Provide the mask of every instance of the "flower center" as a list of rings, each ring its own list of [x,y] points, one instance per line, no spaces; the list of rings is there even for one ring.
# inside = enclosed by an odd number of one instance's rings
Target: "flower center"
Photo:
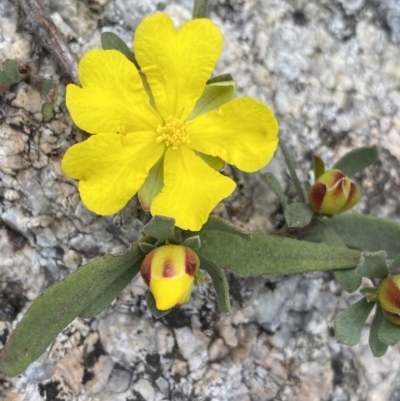
[[[167,147],[172,145],[172,149],[176,150],[180,144],[190,143],[189,142],[187,130],[189,123],[185,123],[182,121],[172,116],[168,116],[163,126],[159,125],[158,124],[157,131],[159,135],[156,140],[158,142],[164,142]]]

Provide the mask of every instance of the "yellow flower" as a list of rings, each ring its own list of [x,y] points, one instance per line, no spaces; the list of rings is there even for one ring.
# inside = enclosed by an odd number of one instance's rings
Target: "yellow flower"
[[[186,22],[179,30],[175,30],[172,21],[166,14],[158,13],[143,20],[136,30],[133,45],[136,59],[141,67],[140,75],[132,62],[116,50],[91,50],[82,57],[78,69],[81,87],[72,84],[67,86],[66,103],[75,124],[92,135],[85,141],[71,147],[66,153],[62,162],[62,169],[69,176],[79,180],[79,190],[83,203],[96,214],[109,215],[118,212],[144,185],[149,174],[164,174],[160,188],[155,188],[150,207],[151,214],[172,217],[180,228],[195,231],[200,229],[217,203],[235,191],[235,181],[221,174],[204,161],[203,155],[218,157],[246,172],[254,172],[266,165],[272,157],[277,146],[278,123],[269,108],[260,102],[250,98],[238,98],[223,105],[217,110],[212,110],[188,119],[204,90],[222,50],[222,35],[213,23],[205,18]],[[152,102],[143,86],[142,74],[151,88]]]
[[[167,310],[173,307],[176,307],[188,302],[190,298],[194,282],[194,277],[200,265],[199,259],[196,253],[190,248],[179,245],[165,245],[154,250],[147,254],[141,265],[141,273],[143,278],[153,295],[156,302],[156,306],[158,310]]]

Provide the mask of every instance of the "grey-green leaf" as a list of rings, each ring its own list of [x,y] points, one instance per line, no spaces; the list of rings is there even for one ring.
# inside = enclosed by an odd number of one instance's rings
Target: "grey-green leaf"
[[[134,63],[137,69],[140,70],[140,67],[136,60],[133,52],[131,51],[123,40],[115,34],[111,32],[105,32],[101,34],[101,40],[102,46],[104,50],[109,50],[113,49],[118,51],[125,55],[130,61]]]
[[[365,287],[360,289],[360,293],[364,295],[368,295],[375,294],[377,292],[377,288],[373,287]]]
[[[290,173],[291,178],[295,186],[297,195],[298,195],[299,201],[303,203],[306,203],[306,201],[300,180],[298,178],[293,160],[284,142],[280,137],[279,139],[279,145]]]
[[[385,318],[380,327],[378,332],[378,336],[381,341],[386,344],[390,346],[397,345],[400,341],[400,326],[392,323],[388,320]]]
[[[175,232],[175,219],[168,217],[155,215],[144,227],[143,230],[145,234],[155,238],[162,241],[176,241]]]
[[[284,209],[288,206],[288,201],[286,196],[279,182],[273,174],[269,172],[266,172],[263,176],[264,178],[270,186],[277,196]]]
[[[168,314],[172,309],[170,309],[162,311],[157,309],[155,299],[153,295],[150,291],[148,291],[146,299],[148,308],[154,317],[158,319]]]
[[[379,304],[377,302],[375,315],[371,325],[369,336],[369,344],[372,352],[375,357],[380,357],[384,355],[388,349],[388,345],[384,343],[380,340],[378,335],[380,328],[382,324],[386,319],[383,314]]]
[[[187,237],[183,243],[183,245],[188,247],[196,251],[197,250],[201,248],[201,241],[199,236],[197,235],[195,236]]]
[[[220,308],[223,313],[229,313],[230,309],[229,287],[224,273],[221,268],[211,261],[206,258],[200,256],[200,268],[204,270],[209,274],[211,278],[216,292],[219,305]]]
[[[226,164],[222,159],[217,156],[206,155],[206,154],[196,151],[195,150],[195,154],[205,161],[209,166],[218,171],[219,171],[223,170]]]
[[[239,227],[226,220],[219,218],[214,217],[210,217],[206,223],[202,226],[200,233],[207,231],[222,231],[237,235],[245,239],[251,239],[252,235],[252,232]]]
[[[84,318],[91,318],[97,315],[109,306],[112,302],[132,280],[140,271],[141,261],[139,261],[118,277],[112,284],[105,288],[101,295],[98,296],[89,306],[79,313],[79,317]]]
[[[0,66],[0,92],[15,84],[20,82],[29,76],[26,74],[21,74],[17,62],[14,60],[7,60]]]
[[[235,92],[236,88],[236,84],[234,80],[229,81],[212,82],[206,85],[202,95],[197,101],[192,112],[188,118],[189,121],[200,115],[213,110],[218,110],[223,104],[227,103],[233,99]]]
[[[314,176],[315,182],[325,171],[325,166],[324,162],[319,156],[315,155],[313,157],[313,162]]]
[[[313,216],[313,212],[307,204],[303,203],[292,203],[287,206],[284,211],[284,214],[287,225],[292,228],[299,228],[307,226],[310,223]]]
[[[164,157],[161,157],[159,161],[151,168],[143,184],[138,192],[138,197],[142,207],[145,211],[149,211],[152,202],[155,197],[160,193],[162,189],[164,184],[163,179],[163,173]]]
[[[354,268],[358,263],[361,252],[345,248],[337,248],[319,244],[255,232],[251,240],[246,239],[228,232],[207,230],[200,233],[202,247],[197,251],[198,255],[206,258],[221,267],[226,267],[232,270],[241,277],[263,274],[287,274],[311,271],[317,271]]]
[[[344,214],[328,218],[323,219],[321,223],[306,231],[302,234],[301,238],[313,241],[320,242],[324,231],[327,227],[335,231],[347,247],[373,252],[381,250],[386,250],[389,259],[394,259],[400,252],[400,224],[390,220],[367,215],[348,214]]]
[[[355,269],[349,269],[347,270],[335,270],[334,273],[335,278],[339,283],[345,291],[351,293],[357,290],[361,284],[362,280],[361,276],[355,273]],[[332,229],[326,228],[324,234],[325,241],[327,245],[344,248],[345,246],[341,239]]]
[[[356,268],[355,272],[361,276],[372,278],[378,278],[382,279],[388,276],[388,270],[386,266],[386,262],[387,254],[385,251],[380,251],[376,252],[363,252],[360,259],[359,263]]]
[[[398,255],[397,255],[391,263],[388,268],[389,272],[392,273],[396,271],[400,266],[400,254]]]
[[[347,270],[335,270],[334,273],[335,278],[339,283],[343,289],[347,292],[351,293],[357,290],[360,286],[362,281],[362,277],[359,275],[355,273],[355,269],[349,269]]]
[[[147,254],[151,252],[156,248],[153,244],[145,243],[139,243],[139,247],[144,254]]]
[[[44,352],[54,339],[69,323],[97,300],[105,290],[130,268],[140,261],[144,256],[136,243],[126,254],[118,256],[108,255],[97,259],[80,268],[62,280],[53,285],[34,301],[14,331],[2,352],[0,359],[0,371],[10,376],[14,376],[21,373]],[[140,241],[151,242],[152,238],[145,238]]]
[[[355,174],[379,159],[379,152],[377,146],[371,147],[361,147],[353,150],[344,155],[333,167],[334,169],[338,169],[348,176],[352,178]]]
[[[375,304],[367,302],[366,298],[363,298],[352,305],[346,310],[340,313],[336,318],[334,322],[334,328],[336,337],[338,342],[346,345],[353,346],[357,344],[361,337],[361,332],[365,322]]]

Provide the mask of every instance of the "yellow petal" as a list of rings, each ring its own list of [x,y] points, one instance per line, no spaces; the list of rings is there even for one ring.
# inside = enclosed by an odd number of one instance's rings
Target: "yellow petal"
[[[115,50],[104,50],[94,49],[85,54],[79,64],[78,72],[82,87],[71,84],[67,86],[66,97],[66,104],[73,120],[78,127],[90,133],[126,133],[136,131],[155,130],[160,122],[160,118],[157,112],[151,107],[148,96],[143,88],[142,80],[135,66],[121,53]]]
[[[169,16],[163,13],[158,13],[143,20],[135,32],[134,45],[135,56],[142,70],[146,75],[159,112],[164,119],[170,115],[183,120],[187,118],[193,109],[198,98],[202,95],[205,85],[213,70],[222,50],[222,35],[216,26],[208,19],[198,19],[186,22],[177,32]]]
[[[180,305],[189,301],[193,286],[194,278],[186,274],[174,279],[168,279],[162,278],[156,279],[152,279],[150,283],[150,291],[152,292],[156,302],[156,306],[158,310],[167,310],[175,306]]]
[[[236,166],[241,170],[248,172],[254,172],[265,166],[273,156],[278,144],[278,124],[271,110],[265,104],[250,98],[238,98],[224,105],[217,111],[211,111],[196,117],[188,128],[188,132],[190,140],[190,147],[195,150],[213,156],[218,156],[223,160]]]
[[[156,134],[152,132],[136,132],[125,136],[117,134],[100,134],[90,137],[85,141],[69,148],[62,161],[62,170],[71,177],[79,180],[79,190],[82,201],[88,209],[98,214],[105,215],[114,214],[124,207],[129,200],[134,196],[143,183],[153,165],[159,160],[164,151],[164,145],[156,143]]]
[[[164,158],[164,187],[159,195],[157,195],[154,199],[150,208],[152,215],[161,215],[174,218],[178,227],[194,231],[198,231],[207,220],[213,208],[223,199],[231,194],[235,188],[235,183],[229,178],[224,176],[210,167],[198,156],[190,149],[181,144],[178,149],[174,150],[167,148]]]

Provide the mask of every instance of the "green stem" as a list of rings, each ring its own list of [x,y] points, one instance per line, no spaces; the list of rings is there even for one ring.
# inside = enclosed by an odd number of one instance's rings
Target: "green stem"
[[[208,16],[208,0],[194,0],[193,13],[192,19],[203,18],[207,18]]]
[[[291,177],[296,189],[296,192],[300,201],[301,202],[306,203],[306,200],[302,189],[301,184],[296,173],[293,161],[289,153],[285,144],[281,138],[279,138],[279,145],[280,147],[286,163],[288,167],[290,174]]]

